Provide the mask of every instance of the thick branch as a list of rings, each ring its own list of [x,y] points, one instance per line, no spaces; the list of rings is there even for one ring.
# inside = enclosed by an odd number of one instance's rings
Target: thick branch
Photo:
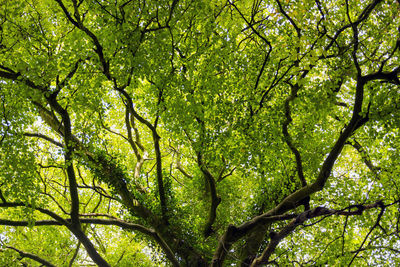
[[[289,220],[297,217],[297,214],[280,215],[272,216],[265,214],[258,216],[249,221],[244,223],[237,227],[231,224],[226,231],[220,239],[217,249],[214,254],[211,266],[218,267],[223,266],[223,262],[232,245],[237,241],[243,237],[257,226],[261,224],[269,224],[273,222]]]
[[[400,85],[399,76],[398,78],[400,71],[400,67],[398,67],[393,70],[394,71],[388,72],[384,71],[380,71],[364,76],[363,78],[365,81],[366,82],[370,81],[381,80],[393,83],[393,84]]]
[[[217,194],[215,179],[208,169],[204,164],[202,156],[200,152],[197,154],[197,158],[198,164],[210,188],[211,202],[210,210],[208,219],[206,223],[204,233],[205,237],[208,237],[213,231],[212,226],[216,219],[217,214],[216,213],[217,208],[221,201],[221,199]]]
[[[284,105],[285,109],[285,113],[286,119],[282,125],[282,130],[284,137],[284,139],[286,143],[292,152],[295,156],[296,163],[298,176],[300,180],[303,187],[307,185],[307,183],[304,176],[303,171],[302,161],[300,153],[293,143],[288,131],[288,127],[292,120],[290,106],[290,102],[294,100],[297,96],[297,93],[299,88],[298,84],[291,86],[291,93],[286,99]]]
[[[66,151],[64,157],[67,168],[67,173],[69,184],[69,189],[71,200],[71,217],[73,225],[79,226],[79,199],[78,188],[74,169],[73,164],[73,156],[72,158],[74,148],[71,121],[68,113],[66,109],[65,109],[56,101],[55,97],[51,97],[46,99],[52,107],[62,118],[64,126],[64,139]]]
[[[156,169],[157,183],[160,200],[160,203],[162,211],[163,218],[166,223],[167,221],[167,198],[165,192],[163,179],[162,168],[162,162],[160,148],[160,142],[159,144],[160,137],[157,132],[156,128],[147,120],[138,114],[134,108],[132,99],[128,93],[124,89],[118,88],[115,84],[115,89],[122,94],[125,98],[127,102],[127,106],[129,113],[133,115],[138,121],[145,125],[151,130],[154,144],[154,149],[156,156]]]
[[[314,182],[313,187],[317,187],[315,189],[321,190],[324,186],[330,174],[336,160],[340,154],[347,140],[357,128],[366,123],[368,119],[367,117],[361,117],[362,105],[363,101],[364,89],[365,82],[360,76],[357,81],[355,97],[355,102],[354,102],[352,118],[347,126],[339,137],[328,156],[325,160],[316,181]]]
[[[154,148],[156,156],[156,165],[157,183],[160,200],[161,207],[163,218],[167,223],[168,221],[167,208],[167,199],[164,186],[162,168],[162,163],[160,147],[159,142],[160,138],[157,133],[155,129],[154,128],[153,134]]]
[[[364,205],[356,205],[357,210],[353,211],[335,210],[322,207],[318,207],[311,210],[306,211],[300,214],[279,232],[271,234],[271,240],[266,248],[260,256],[255,259],[251,265],[252,267],[261,265],[262,264],[266,264],[269,262],[269,258],[275,250],[277,246],[280,242],[282,240],[294,231],[296,227],[302,225],[306,221],[316,217],[324,216],[337,215],[349,216],[354,215],[360,215],[366,210],[378,207],[384,205],[380,202],[375,203],[363,206]],[[382,217],[382,211],[378,218]]]

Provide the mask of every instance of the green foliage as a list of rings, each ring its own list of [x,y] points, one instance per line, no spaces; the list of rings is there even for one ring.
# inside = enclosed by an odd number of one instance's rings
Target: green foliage
[[[124,167],[113,157],[109,155],[104,151],[100,151],[95,153],[94,157],[89,162],[85,164],[89,170],[89,171],[93,173],[95,179],[102,182],[106,184],[113,189],[115,194],[122,188],[126,186],[129,182],[127,175],[125,174]]]
[[[21,256],[24,251],[59,266],[105,265],[101,258],[112,266],[165,266],[172,265],[193,266],[241,264],[315,265],[395,266],[399,264],[398,217],[400,160],[399,35],[399,2],[392,0],[346,1],[243,0],[237,1],[179,0],[144,1],[64,0],[20,1],[0,0],[0,186],[0,266],[39,265],[39,260]],[[331,213],[318,214],[324,208],[330,209]]]

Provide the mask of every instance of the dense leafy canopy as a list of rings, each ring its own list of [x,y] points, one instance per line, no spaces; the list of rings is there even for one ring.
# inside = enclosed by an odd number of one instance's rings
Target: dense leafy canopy
[[[83,266],[94,263],[100,266],[143,266],[166,265],[182,266],[275,265],[283,266],[324,265],[400,265],[399,221],[400,121],[399,73],[400,23],[399,1],[390,0],[302,0],[159,0],[155,1],[129,0],[0,0],[0,266]]]

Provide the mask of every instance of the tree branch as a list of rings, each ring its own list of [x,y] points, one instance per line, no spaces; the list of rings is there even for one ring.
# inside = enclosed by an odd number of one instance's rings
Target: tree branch
[[[277,3],[281,13],[286,17],[294,28],[297,34],[297,37],[300,38],[301,36],[301,30],[290,16],[286,13],[281,4],[279,0],[276,0]]]
[[[362,146],[357,140],[353,139],[352,141],[346,142],[356,149],[357,152],[359,153],[365,164],[371,172],[375,175],[377,175],[377,170],[378,172],[380,168],[374,166],[370,158],[367,153]]]
[[[79,199],[78,188],[74,169],[73,164],[73,154],[74,148],[72,130],[71,122],[70,117],[67,110],[65,109],[56,101],[55,96],[51,96],[46,98],[48,102],[51,106],[62,118],[64,126],[64,141],[66,150],[64,155],[65,163],[67,167],[67,173],[69,184],[69,188],[71,200],[71,217],[73,225],[79,228]]]
[[[169,246],[161,236],[154,230],[143,226],[138,224],[131,223],[118,219],[112,219],[90,218],[80,218],[80,222],[83,224],[108,225],[113,225],[118,226],[122,228],[140,232],[153,238],[162,248],[166,254],[168,258],[173,264],[175,266],[180,266],[179,263],[175,257],[173,252]],[[0,219],[0,225],[14,226],[15,227],[32,225],[32,223],[27,221],[14,221],[10,220]],[[47,226],[51,225],[56,226],[60,226],[65,225],[57,220],[40,220],[34,222],[34,226]],[[69,219],[65,219],[66,222],[70,223],[73,222]]]
[[[114,89],[122,94],[125,98],[127,102],[127,106],[130,114],[131,114],[140,122],[148,127],[152,133],[152,136],[154,144],[154,149],[156,156],[156,171],[158,191],[160,199],[160,203],[163,217],[163,220],[168,224],[167,211],[167,200],[165,192],[163,179],[162,168],[162,164],[160,148],[160,137],[157,132],[156,128],[147,120],[138,114],[134,108],[132,99],[128,93],[122,88],[117,87],[114,82]]]
[[[381,202],[376,204],[378,204],[378,205],[381,209],[380,213],[379,213],[375,223],[371,228],[369,232],[368,232],[359,248],[355,253],[353,257],[349,263],[348,266],[352,266],[351,265],[359,253],[362,249],[362,248],[369,236],[376,227],[380,225],[379,224],[385,210],[385,207],[383,203]]]
[[[239,226],[229,225],[228,228],[220,239],[218,246],[215,252],[213,257],[211,266],[216,267],[223,266],[223,263],[227,254],[234,243],[243,237],[257,226],[263,224],[269,224],[273,222],[289,220],[297,217],[299,215],[295,214],[279,215],[271,216],[263,214],[263,215],[258,216],[247,222],[246,222]]]
[[[43,265],[41,266],[55,267],[57,267],[48,261],[46,260],[45,260],[37,255],[31,253],[25,252],[21,250],[11,246],[5,246],[5,248],[11,249],[17,252],[18,252],[21,257],[21,259],[24,258],[28,258],[33,260],[41,264]]]
[[[295,156],[296,163],[298,176],[300,180],[303,187],[307,185],[307,183],[304,176],[301,156],[300,153],[293,143],[288,131],[288,127],[292,120],[290,106],[290,102],[294,100],[297,96],[297,93],[299,89],[299,84],[294,84],[296,85],[291,85],[291,93],[286,99],[284,103],[286,119],[282,125],[282,130],[284,137],[284,139],[286,143],[292,152]]]
[[[218,206],[221,202],[221,198],[217,195],[215,180],[214,176],[213,176],[205,165],[203,161],[203,157],[201,152],[197,152],[197,161],[200,168],[200,169],[205,177],[208,184],[210,188],[211,202],[210,210],[208,219],[205,226],[204,232],[204,236],[207,237],[213,232],[212,226],[215,221],[217,216],[216,211]]]
[[[382,202],[378,201],[378,202],[372,204],[366,205],[357,205],[355,211],[344,211],[349,208],[341,210],[335,210],[322,207],[318,207],[311,210],[306,211],[300,214],[294,219],[286,226],[280,231],[271,235],[271,240],[266,248],[260,256],[253,260],[251,267],[262,265],[261,264],[269,264],[269,259],[272,254],[277,246],[280,242],[282,240],[294,231],[298,226],[303,225],[304,222],[313,218],[322,216],[341,215],[345,216],[360,215],[366,210],[372,209],[378,207],[382,207],[384,206]],[[378,217],[377,223],[383,214],[383,209],[381,209],[381,212]]]
[[[106,60],[103,52],[103,48],[98,39],[96,35],[86,27],[84,26],[82,21],[79,15],[78,6],[76,5],[76,1],[72,1],[74,2],[74,13],[75,19],[73,18],[63,3],[62,0],[56,0],[56,1],[59,5],[63,11],[69,21],[76,27],[83,31],[92,41],[95,46],[95,51],[99,58],[99,60],[103,68],[102,71],[109,80],[112,80],[111,77],[109,66],[109,62]]]
[[[33,137],[35,137],[43,139],[59,147],[64,148],[64,145],[61,143],[43,134],[37,133],[24,133],[24,136]]]
[[[382,2],[382,0],[374,0],[374,1],[365,7],[365,8],[362,12],[358,17],[356,21],[352,23],[347,24],[341,28],[337,31],[336,31],[335,35],[331,38],[331,42],[327,45],[325,50],[328,51],[333,44],[334,44],[341,33],[354,25],[357,27],[360,23],[367,19],[371,13],[380,2]]]

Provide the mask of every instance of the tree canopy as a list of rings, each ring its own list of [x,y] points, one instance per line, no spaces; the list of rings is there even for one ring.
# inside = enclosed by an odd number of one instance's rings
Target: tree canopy
[[[399,94],[400,2],[392,0],[301,0],[156,0],[0,0],[0,265],[5,266],[247,266],[272,265],[281,266],[332,265],[345,266],[400,265],[399,221],[400,195],[400,99]]]

